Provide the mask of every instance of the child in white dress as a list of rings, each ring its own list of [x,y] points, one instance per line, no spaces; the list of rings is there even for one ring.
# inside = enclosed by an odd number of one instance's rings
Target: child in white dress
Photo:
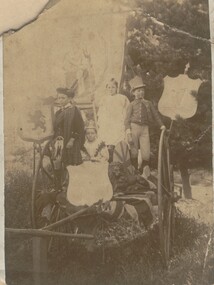
[[[70,166],[67,167],[69,174],[69,182],[67,194],[67,198],[70,203],[76,206],[82,206],[86,205],[89,206],[94,204],[100,200],[104,202],[111,200],[113,193],[112,185],[109,180],[108,173],[108,150],[104,142],[100,141],[97,137],[96,129],[92,120],[87,125],[85,129],[86,133],[86,140],[82,154],[83,164],[74,167]]]
[[[98,134],[100,139],[104,141],[108,148],[109,152],[109,162],[112,162],[113,158],[113,154],[114,148],[119,142],[125,139],[125,129],[124,122],[126,114],[127,109],[130,103],[127,97],[123,95],[117,93],[118,85],[117,81],[113,78],[106,84],[106,93],[107,93],[100,103],[98,113]]]

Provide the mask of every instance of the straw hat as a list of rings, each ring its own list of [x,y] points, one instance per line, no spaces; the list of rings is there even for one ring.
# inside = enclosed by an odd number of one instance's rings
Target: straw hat
[[[59,88],[56,89],[56,90],[58,94],[62,94],[66,95],[71,98],[73,98],[75,94],[74,90],[71,88],[71,89],[59,87]]]
[[[129,83],[131,87],[131,92],[138,88],[144,87],[146,86],[141,77],[137,76],[134,77],[134,78],[129,81]]]

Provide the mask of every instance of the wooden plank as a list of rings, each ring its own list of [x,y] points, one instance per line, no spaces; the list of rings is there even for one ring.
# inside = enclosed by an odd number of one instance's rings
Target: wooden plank
[[[61,220],[47,226],[42,228],[44,230],[51,230],[58,227],[71,221],[82,215],[82,214],[87,212],[91,209],[95,207],[94,206],[93,204],[92,206],[90,206],[86,208],[82,209],[77,212],[74,213],[74,214],[67,216],[69,217],[64,218]]]
[[[93,239],[94,237],[93,235],[87,234],[72,234],[68,233],[54,232],[46,230],[38,229],[18,229],[6,228],[6,233],[11,234],[16,234],[33,236],[38,237],[65,237],[81,239]]]

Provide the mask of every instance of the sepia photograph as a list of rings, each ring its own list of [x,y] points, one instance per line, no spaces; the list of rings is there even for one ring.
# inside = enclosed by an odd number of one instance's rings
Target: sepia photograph
[[[214,285],[214,260],[212,128],[212,41],[211,14],[213,8],[208,0],[50,0],[37,3],[38,7],[31,14],[30,8],[23,9],[22,20],[12,23],[13,16],[5,17],[0,32],[2,36],[2,74],[0,84],[3,95],[4,169],[4,221],[5,267],[3,284],[12,285],[139,285]],[[14,5],[14,13],[19,16],[20,5]]]

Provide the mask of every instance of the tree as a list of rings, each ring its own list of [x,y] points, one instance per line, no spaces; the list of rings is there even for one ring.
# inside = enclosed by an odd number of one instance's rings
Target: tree
[[[135,12],[128,18],[127,27],[128,35],[125,58],[126,62],[126,69],[124,77],[125,85],[124,91],[128,94],[128,82],[133,75],[137,74],[143,77],[147,84],[147,96],[156,104],[160,98],[163,90],[163,79],[166,75],[175,76],[184,72],[186,64],[189,63],[188,76],[193,79],[200,78],[204,81],[201,86],[197,95],[198,107],[196,115],[190,119],[184,120],[180,118],[175,122],[172,129],[171,138],[172,155],[173,163],[180,171],[182,178],[185,198],[191,198],[191,187],[189,181],[189,168],[202,167],[211,169],[212,161],[212,137],[211,126],[212,122],[211,97],[211,46],[209,40],[210,35],[209,30],[208,2],[200,0],[167,0],[161,1],[155,0],[151,1],[136,0],[131,3],[135,8]],[[157,136],[154,136],[154,141],[153,146],[157,145]],[[169,120],[165,118],[165,123],[169,126]]]

